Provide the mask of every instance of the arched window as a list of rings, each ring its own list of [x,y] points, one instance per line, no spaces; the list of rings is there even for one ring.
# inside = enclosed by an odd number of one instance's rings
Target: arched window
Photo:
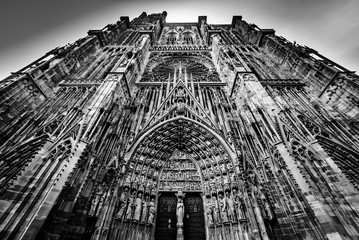
[[[194,44],[194,34],[188,31],[186,32],[184,32],[183,35],[183,40],[185,44]]]
[[[178,38],[177,39],[178,33],[174,31],[170,31],[172,32],[167,33],[167,39],[166,44],[175,44],[175,42],[176,42]]]

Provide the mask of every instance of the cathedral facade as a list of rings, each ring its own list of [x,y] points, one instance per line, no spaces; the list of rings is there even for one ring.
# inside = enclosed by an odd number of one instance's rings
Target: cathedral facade
[[[243,20],[241,16],[234,16],[230,24],[208,24],[206,16],[199,16],[197,22],[179,23],[166,23],[167,13],[150,14],[144,13],[132,20],[124,16],[117,22],[98,30],[89,30],[87,36],[65,46],[54,49],[0,82],[0,239],[129,239],[264,240],[270,239],[287,240],[344,240],[359,239],[359,77],[355,73],[332,61],[311,48],[293,43],[275,34],[274,29],[262,29]]]

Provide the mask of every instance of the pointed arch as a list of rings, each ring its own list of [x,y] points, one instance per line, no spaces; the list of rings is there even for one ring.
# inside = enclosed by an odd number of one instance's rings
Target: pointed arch
[[[127,162],[131,157],[136,149],[143,140],[152,133],[164,126],[168,124],[179,120],[186,121],[190,122],[204,129],[214,136],[222,145],[226,150],[230,156],[232,160],[236,159],[237,157],[234,150],[222,136],[211,128],[199,122],[189,118],[182,116],[178,116],[164,121],[155,125],[149,127],[148,130],[141,135],[136,138],[125,155],[125,161]]]

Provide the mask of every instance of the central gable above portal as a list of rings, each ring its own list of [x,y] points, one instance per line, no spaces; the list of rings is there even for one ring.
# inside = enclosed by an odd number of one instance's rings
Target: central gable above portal
[[[183,116],[193,118],[197,121],[209,126],[218,131],[217,127],[214,123],[209,114],[204,108],[202,104],[195,98],[193,91],[183,82],[183,78],[181,73],[179,73],[179,79],[167,96],[161,103],[144,127],[143,132],[147,131],[151,127],[159,123],[175,117]]]

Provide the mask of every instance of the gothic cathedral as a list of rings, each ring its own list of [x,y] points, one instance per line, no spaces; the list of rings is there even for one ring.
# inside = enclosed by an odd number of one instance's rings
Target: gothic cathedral
[[[206,16],[199,16],[197,22],[181,23],[166,23],[167,12],[149,15],[145,12],[132,20],[125,16],[115,23],[98,30],[89,30],[87,36],[65,46],[54,49],[0,82],[0,239],[143,240],[165,239],[170,240],[354,240],[359,238],[359,77],[355,73],[332,61],[311,48],[293,43],[275,34],[274,29],[262,29],[243,20],[241,16],[234,16],[230,24],[208,24]]]

